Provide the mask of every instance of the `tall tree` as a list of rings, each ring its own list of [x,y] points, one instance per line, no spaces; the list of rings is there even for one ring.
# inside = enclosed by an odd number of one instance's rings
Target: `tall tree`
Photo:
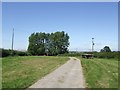
[[[39,32],[41,33],[35,33],[31,34],[30,38],[29,36],[29,41],[28,52],[29,52],[34,55],[46,55],[44,54],[49,55],[55,55],[62,54],[68,52],[68,49],[67,49],[69,45],[69,38],[68,34],[63,31],[61,32],[49,33],[45,33]]]

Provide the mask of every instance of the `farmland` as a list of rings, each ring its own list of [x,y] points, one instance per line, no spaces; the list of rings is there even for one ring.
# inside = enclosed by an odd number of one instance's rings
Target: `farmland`
[[[61,65],[65,63],[68,59],[67,57],[59,57],[49,56],[51,57],[43,56],[25,56],[19,57],[21,56],[17,56],[13,57],[6,57],[2,59],[2,87],[5,88],[26,88],[37,81],[38,80],[47,74],[51,72],[57,68]]]
[[[63,64],[70,59],[67,58],[69,57],[59,56],[16,56],[12,57],[6,57],[2,59],[2,70],[3,68],[2,77],[2,82],[3,88],[26,88],[28,87],[43,77],[59,67],[59,66]],[[87,88],[117,88],[118,86],[118,62],[117,58],[113,58],[109,59],[105,58],[100,58],[88,59],[77,57],[78,58],[81,60],[82,68],[83,66],[83,71],[86,83]]]
[[[97,58],[91,59],[86,59],[80,58],[82,63],[84,75],[86,80],[86,84],[88,88],[117,88],[118,86],[118,60],[116,59],[101,59]]]

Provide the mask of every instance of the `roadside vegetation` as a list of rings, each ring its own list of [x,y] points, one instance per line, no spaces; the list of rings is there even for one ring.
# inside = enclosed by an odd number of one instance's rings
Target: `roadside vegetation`
[[[33,84],[34,83],[38,80],[43,77],[57,68],[61,65],[65,63],[68,59],[69,60],[67,57],[60,57],[48,56],[50,57],[46,56],[16,56],[14,57],[6,57],[2,59],[2,88],[26,88]]]
[[[0,49],[0,57],[4,57],[13,56],[31,56],[31,54],[26,51],[21,51],[8,49],[2,49],[4,48]]]
[[[119,58],[119,54],[118,56],[119,52],[115,51],[117,52],[71,52],[63,54],[59,54],[59,56],[69,56],[80,57],[84,54],[94,54],[92,55],[96,58],[105,58],[110,59],[114,58],[118,59]]]
[[[97,58],[91,59],[79,58],[81,61],[83,69],[84,77],[85,75],[86,84],[88,88],[118,88],[118,59],[114,58],[110,59],[102,58]]]

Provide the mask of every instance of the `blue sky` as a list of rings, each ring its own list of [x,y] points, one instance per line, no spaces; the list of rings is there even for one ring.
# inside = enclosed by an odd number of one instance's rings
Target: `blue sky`
[[[14,49],[21,50],[26,50],[28,46],[28,37],[34,32],[50,32],[48,33],[59,31],[64,31],[69,34],[70,38],[70,43],[69,50],[86,51],[90,51],[91,49],[91,40],[93,36],[95,39],[95,50],[98,51],[106,45],[111,46],[109,47],[113,50],[118,50],[118,6],[117,2],[105,3],[106,2],[101,3],[95,2],[81,2],[77,3],[71,2],[64,3],[66,2],[60,3],[51,2],[49,3],[37,2],[35,3],[31,2],[24,3],[26,2],[12,3],[14,2],[5,3],[5,1],[2,5],[2,32],[3,48],[11,48],[11,42],[12,30],[14,26],[15,32],[14,45]]]
[[[1,0],[4,2],[119,2],[119,0]]]

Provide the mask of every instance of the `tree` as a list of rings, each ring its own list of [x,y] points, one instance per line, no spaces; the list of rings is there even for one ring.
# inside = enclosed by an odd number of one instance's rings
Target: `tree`
[[[28,52],[32,54],[33,55],[56,55],[66,53],[68,52],[68,49],[67,49],[69,45],[69,38],[68,34],[63,31],[62,32],[48,33],[41,33],[43,32],[37,33],[32,33],[30,37],[29,36],[29,41]]]
[[[111,50],[109,46],[105,46],[103,49],[102,48],[100,52],[111,52]]]
[[[61,54],[68,52],[67,48],[69,45],[69,37],[67,33],[66,35],[64,31],[60,32],[51,33],[51,37],[50,38],[51,40],[50,47],[51,45],[50,52],[54,54],[54,55]]]

